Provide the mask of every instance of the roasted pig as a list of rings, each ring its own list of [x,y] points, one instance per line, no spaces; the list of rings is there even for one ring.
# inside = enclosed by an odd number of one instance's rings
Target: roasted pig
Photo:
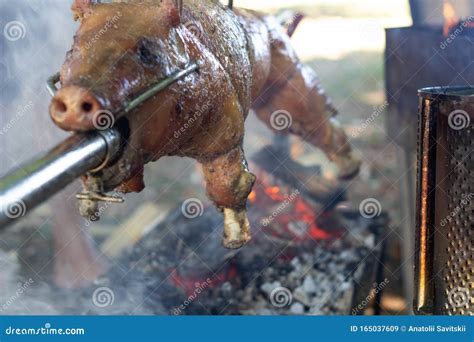
[[[341,178],[350,178],[358,172],[360,161],[352,152],[345,133],[334,118],[336,111],[326,96],[314,71],[300,62],[290,43],[288,32],[275,17],[250,10],[230,8],[214,0],[154,1],[135,0],[107,3],[89,0],[77,0],[73,5],[73,12],[80,25],[61,71],[61,88],[51,102],[50,115],[57,125],[66,131],[88,131],[103,128],[104,117],[96,114],[110,114],[109,121],[126,128],[125,143],[121,157],[104,168],[84,176],[83,181],[86,189],[92,192],[117,190],[123,192],[139,192],[144,188],[143,173],[144,165],[165,156],[178,156],[195,158],[202,166],[209,197],[223,213],[225,223],[223,244],[229,248],[239,248],[251,239],[246,210],[246,203],[256,177],[249,172],[242,147],[244,135],[244,121],[252,107],[259,118],[279,134],[294,134],[322,149],[339,168]],[[184,77],[141,105],[138,109],[126,114],[123,110],[133,98],[145,92],[149,87],[194,61],[199,65],[198,70]]]

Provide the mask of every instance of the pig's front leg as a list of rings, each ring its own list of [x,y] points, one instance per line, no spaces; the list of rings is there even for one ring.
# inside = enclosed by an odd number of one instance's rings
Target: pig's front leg
[[[255,181],[255,176],[249,172],[242,148],[240,146],[227,153],[209,161],[202,162],[203,170],[207,186],[208,194],[210,198],[223,213],[224,217],[224,234],[223,243],[226,248],[235,249],[239,248],[246,244],[251,238],[250,227],[246,212],[246,202]]]

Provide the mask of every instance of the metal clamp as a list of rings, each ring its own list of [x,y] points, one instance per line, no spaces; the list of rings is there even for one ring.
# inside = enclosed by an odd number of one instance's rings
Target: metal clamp
[[[76,198],[79,202],[78,203],[78,208],[81,215],[86,218],[96,221],[101,218],[97,214],[99,210],[98,202],[117,203],[123,203],[124,199],[120,196],[116,195],[109,196],[103,192],[103,185],[101,179],[94,177],[90,177],[84,185],[84,191],[76,194]]]
[[[76,194],[76,199],[80,200],[84,200],[98,202],[123,203],[124,203],[124,199],[122,197],[118,196],[109,196],[101,192],[89,191],[87,192],[83,192]]]
[[[100,171],[105,168],[114,157],[117,156],[120,150],[121,146],[120,133],[116,130],[107,130],[103,131],[99,131],[98,133],[104,140],[106,144],[107,148],[106,156],[101,164],[93,169],[90,170],[89,173],[96,173]]]
[[[102,163],[97,167],[88,171],[89,174],[92,174],[91,177],[95,178],[94,185],[91,188],[87,187],[85,191],[76,194],[76,199],[79,200],[79,210],[82,216],[87,217],[92,217],[98,210],[97,202],[120,203],[124,203],[124,199],[119,196],[110,196],[104,193],[101,180],[94,177],[93,173],[97,173],[109,165],[110,161],[114,159],[114,157],[118,155],[121,147],[120,141],[120,133],[116,130],[98,131],[99,136],[104,140],[107,150]]]

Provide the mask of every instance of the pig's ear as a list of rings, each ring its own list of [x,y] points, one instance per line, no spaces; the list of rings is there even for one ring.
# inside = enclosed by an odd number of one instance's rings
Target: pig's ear
[[[93,6],[100,1],[98,0],[74,0],[74,2],[71,7],[74,16],[74,20],[82,20],[83,18],[88,16],[92,11]]]
[[[183,1],[181,0],[163,0],[162,5],[166,14],[168,20],[171,26],[176,26],[180,24],[181,22],[181,17],[183,5]]]

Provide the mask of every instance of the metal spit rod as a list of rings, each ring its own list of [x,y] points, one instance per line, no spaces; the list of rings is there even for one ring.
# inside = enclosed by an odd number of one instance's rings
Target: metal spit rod
[[[120,133],[115,129],[90,133],[73,135],[58,145],[41,158],[19,168],[0,180],[0,230],[22,217],[29,211],[48,199],[82,175],[116,157],[120,149]]]

